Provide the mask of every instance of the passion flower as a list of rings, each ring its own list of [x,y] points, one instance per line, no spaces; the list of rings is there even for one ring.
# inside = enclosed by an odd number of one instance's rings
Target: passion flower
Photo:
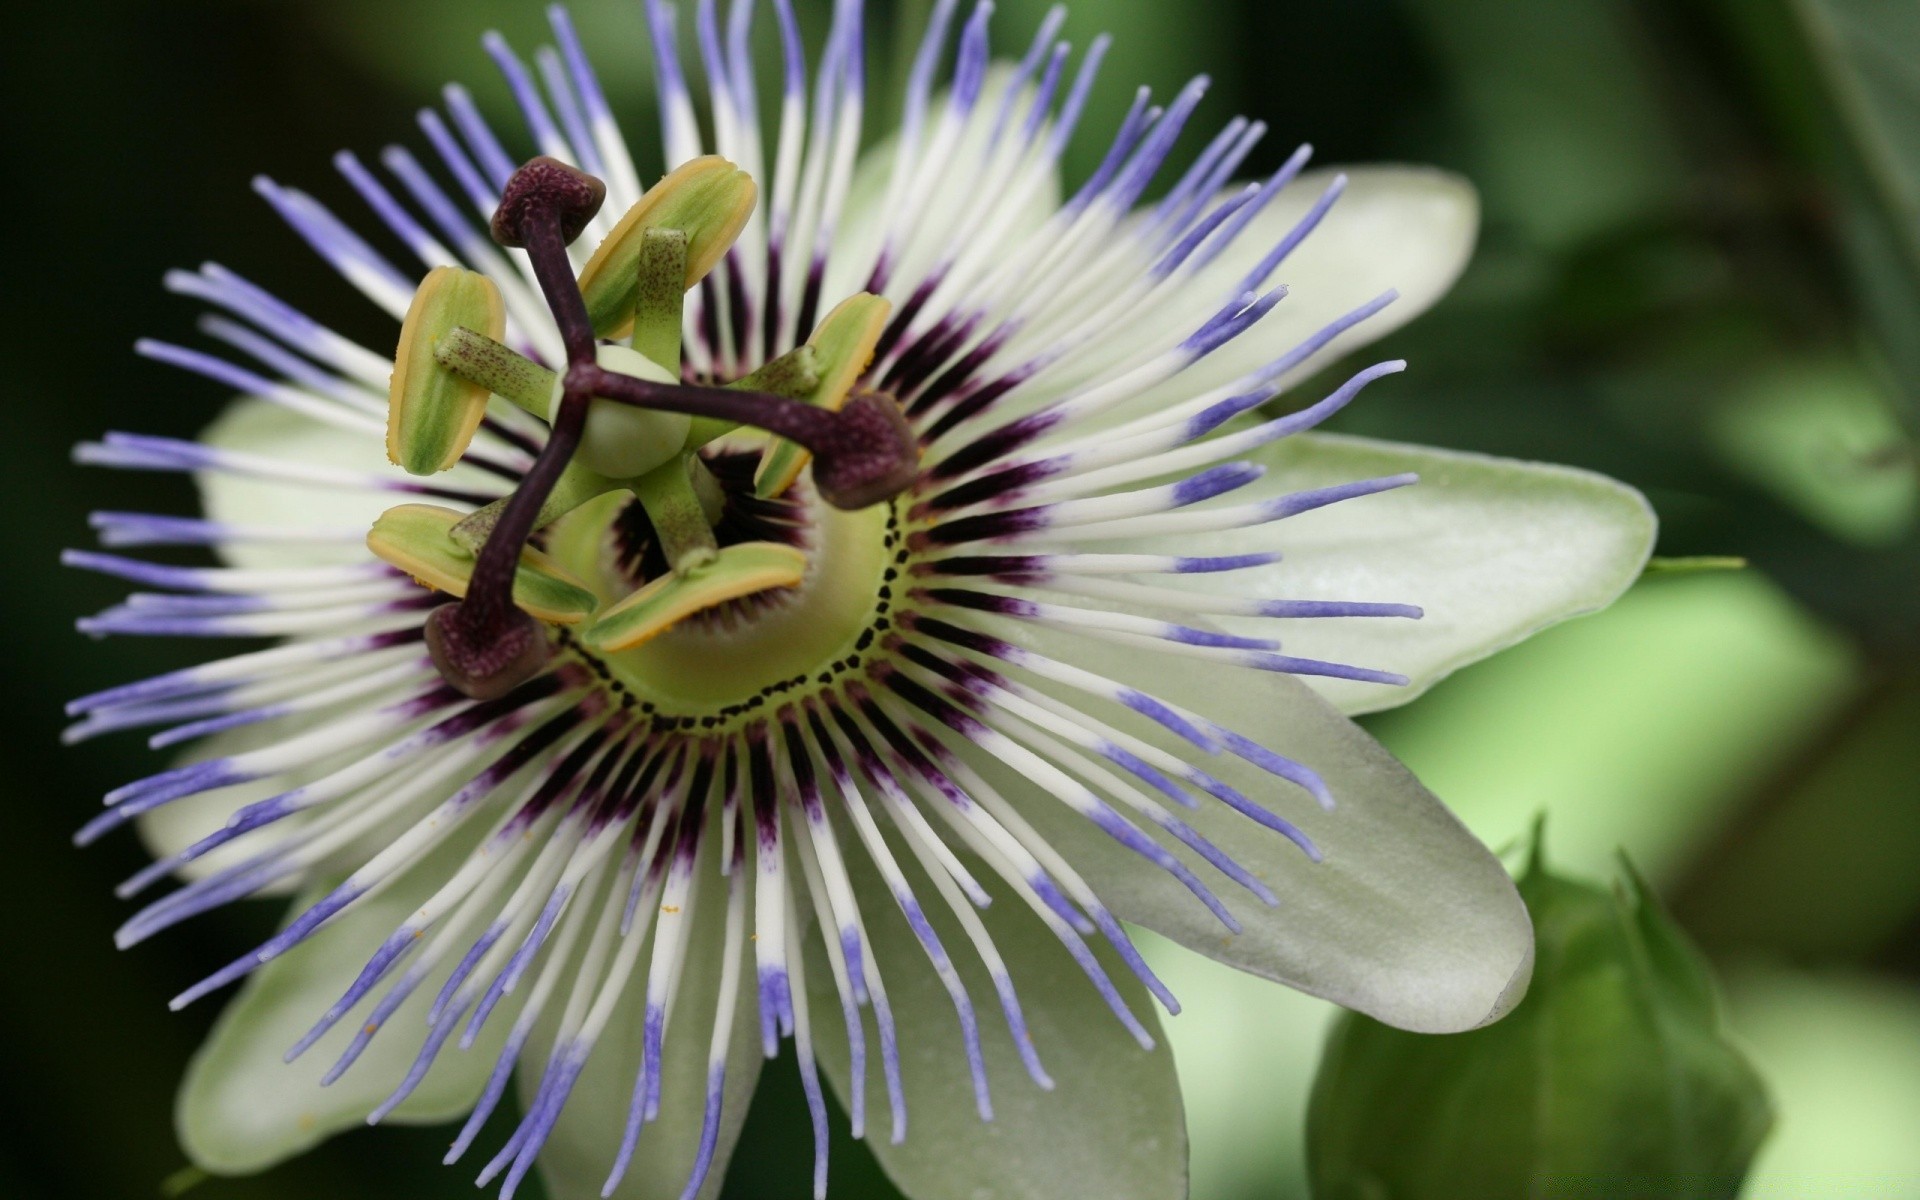
[[[257,190],[349,282],[401,324],[395,348],[360,346],[219,265],[170,275],[224,355],[151,341],[140,348],[243,395],[199,442],[115,433],[78,451],[84,463],[193,473],[206,515],[96,514],[106,546],[206,546],[217,565],[166,565],[90,550],[68,560],[152,588],[80,624],[87,633],[271,639],[273,644],[74,701],[73,737],[155,725],[154,746],[197,743],[191,761],[115,790],[82,841],[138,820],[159,854],[123,891],[180,880],[120,930],[125,945],[242,898],[301,891],[282,931],[176,999],[177,1006],[246,980],[183,1089],[182,1138],[207,1169],[255,1170],[358,1120],[466,1118],[448,1158],[464,1156],[518,1074],[522,1119],[479,1173],[508,1196],[538,1161],[555,1195],[701,1195],[732,1153],[761,1060],[790,1042],[812,1112],[824,1191],[828,1075],[853,1124],[911,1195],[1184,1194],[1184,1128],[1152,1001],[1177,1012],[1124,922],[1413,1030],[1457,1030],[1496,1019],[1525,989],[1532,949],[1526,914],[1499,863],[1341,712],[1391,705],[1463,663],[1611,598],[1638,574],[1653,523],[1636,493],[1587,473],[1305,433],[1403,363],[1368,366],[1302,406],[1290,391],[1309,371],[1430,304],[1457,272],[1473,236],[1472,192],[1437,171],[1309,175],[1304,148],[1264,181],[1227,186],[1265,130],[1234,119],[1188,164],[1171,157],[1205,90],[1199,80],[1162,108],[1141,91],[1092,176],[1062,198],[1056,165],[1078,127],[1106,42],[1074,61],[1055,11],[1016,64],[993,66],[984,4],[960,27],[939,3],[906,85],[901,129],[861,156],[865,44],[859,3],[842,2],[814,73],[786,0],[770,8],[784,60],[776,127],[763,132],[751,51],[755,3],[696,11],[709,137],[680,63],[671,8],[650,5],[668,172],[648,190],[564,13],[534,72],[490,37],[531,138],[508,149],[460,88],[420,120],[441,174],[398,146],[380,156],[392,183],[348,153],[335,163],[415,267],[403,268],[309,195],[262,179]]]

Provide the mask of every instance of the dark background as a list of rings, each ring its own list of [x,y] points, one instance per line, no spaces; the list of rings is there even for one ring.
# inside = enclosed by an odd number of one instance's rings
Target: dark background
[[[1768,1074],[1784,1117],[1748,1194],[1920,1196],[1920,783],[1920,483],[1920,5],[1859,0],[1217,0],[1097,0],[1075,4],[1067,36],[1117,35],[1088,132],[1107,127],[1137,82],[1169,94],[1191,72],[1212,73],[1208,129],[1240,111],[1272,125],[1254,173],[1311,139],[1321,162],[1427,161],[1468,173],[1485,194],[1482,249],[1453,296],[1385,346],[1415,370],[1342,418],[1347,431],[1591,466],[1645,489],[1663,516],[1662,555],[1744,554],[1749,571],[1652,579],[1610,613],[1573,624],[1454,680],[1372,727],[1496,846],[1544,807],[1557,858],[1593,873],[1624,843],[1726,973],[1737,1032]],[[0,986],[0,1195],[11,1197],[451,1197],[471,1194],[468,1172],[437,1167],[443,1130],[359,1132],[255,1180],[197,1180],[171,1139],[172,1089],[214,1006],[170,1016],[163,1001],[273,921],[271,906],[208,918],[122,956],[108,937],[124,913],[109,889],[142,861],[132,837],[80,853],[67,840],[104,791],[153,768],[132,736],[60,748],[62,699],[199,658],[196,645],[82,639],[70,622],[116,599],[112,584],[57,567],[59,548],[88,544],[88,509],[187,510],[182,480],[71,467],[68,447],[112,427],[191,437],[226,399],[211,385],[134,357],[136,335],[192,339],[193,306],[159,290],[161,271],[214,257],[373,344],[392,335],[247,190],[259,171],[357,211],[326,156],[415,138],[410,113],[460,77],[496,112],[506,99],[476,40],[497,25],[525,51],[545,38],[532,0],[71,1],[16,6],[5,35],[4,451],[9,739],[3,774],[5,984]],[[1317,1005],[1196,969],[1186,987],[1194,1015],[1176,1023],[1203,1200],[1299,1194],[1299,1112],[1325,1013]],[[790,1070],[775,1068],[755,1109],[728,1195],[781,1198],[806,1194],[804,1119]],[[654,136],[646,50],[638,0],[592,0],[574,9],[635,142]],[[836,1143],[835,1195],[891,1195],[863,1147]],[[1042,6],[1011,0],[994,18],[1002,47],[1024,46]]]

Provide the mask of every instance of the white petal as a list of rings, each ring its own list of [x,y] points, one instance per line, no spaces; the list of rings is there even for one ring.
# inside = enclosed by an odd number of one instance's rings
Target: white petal
[[[1337,808],[1323,813],[1301,790],[1227,754],[1209,756],[1115,705],[1101,704],[1101,715],[1188,759],[1303,830],[1326,856],[1313,863],[1291,843],[1209,797],[1184,818],[1278,894],[1279,907],[1267,908],[1180,849],[1245,927],[1233,935],[1181,884],[1032,789],[993,762],[975,762],[1024,802],[1022,812],[1060,848],[1117,913],[1215,959],[1417,1032],[1453,1032],[1495,1020],[1520,1000],[1530,975],[1533,947],[1530,920],[1505,869],[1438,800],[1367,734],[1292,677],[1167,660],[1062,632],[1011,629],[1002,621],[1003,635],[1188,708],[1319,772],[1335,799]],[[1059,692],[1084,707],[1085,697]]]
[[[1252,458],[1269,469],[1264,479],[1234,495],[1235,501],[1414,471],[1421,481],[1412,487],[1336,503],[1262,528],[1196,538],[1180,553],[1207,554],[1278,548],[1286,557],[1279,563],[1255,569],[1183,577],[1183,587],[1266,598],[1325,599],[1413,604],[1425,609],[1423,618],[1214,619],[1235,632],[1281,637],[1288,654],[1397,672],[1412,678],[1407,688],[1316,678],[1309,685],[1350,714],[1405,704],[1454,670],[1504,649],[1557,622],[1607,606],[1637,579],[1653,546],[1657,523],[1648,502],[1634,489],[1595,473],[1565,467],[1333,435],[1301,435],[1276,443]]]
[[[192,1062],[182,1085],[176,1116],[181,1144],[197,1166],[219,1175],[257,1172],[358,1124],[393,1091],[415,1059],[427,1027],[424,1015],[452,965],[443,963],[393,1015],[359,1060],[335,1084],[321,1088],[319,1081],[357,1032],[374,1001],[365,1002],[291,1065],[282,1057],[347,989],[378,946],[428,896],[467,847],[463,844],[434,854],[385,893],[357,903],[313,937],[256,972],[228,1006]],[[416,1092],[388,1119],[408,1123],[436,1123],[467,1110],[475,1100],[504,1038],[507,1021],[497,1019],[471,1051],[443,1053]],[[296,915],[325,894],[317,888],[294,902]]]
[[[1381,338],[1430,308],[1457,280],[1475,245],[1479,216],[1478,196],[1466,179],[1438,169],[1414,166],[1381,165],[1305,171],[1278,194],[1221,257],[1207,266],[1158,319],[1179,321],[1194,326],[1232,299],[1240,282],[1313,206],[1336,175],[1345,173],[1348,186],[1315,230],[1256,289],[1286,285],[1288,295],[1259,322],[1155,392],[1155,396],[1191,395],[1232,381],[1275,360],[1338,317],[1392,289],[1400,294],[1385,310],[1340,335],[1315,358],[1282,379],[1295,382],[1346,353]]]
[[[1010,971],[1036,1050],[1056,1086],[1044,1091],[1028,1076],[997,1005],[991,980],[952,919],[935,910],[931,918],[959,968],[978,1014],[995,1119],[981,1122],[954,1007],[898,910],[872,903],[868,922],[877,962],[899,1025],[908,1132],[895,1145],[870,1014],[866,1107],[872,1116],[867,1142],[890,1177],[913,1200],[1053,1200],[1067,1196],[1123,1196],[1131,1200],[1183,1200],[1187,1193],[1185,1122],[1172,1057],[1162,1037],[1153,1051],[1143,1050],[1117,1021],[1055,937],[1018,899],[1002,889],[981,916]],[[822,1064],[843,1102],[851,1086],[844,1027],[823,956],[810,974]],[[1153,1001],[1112,953],[1101,953],[1101,961],[1136,1015],[1158,1036]],[[877,877],[855,875],[864,896],[885,896]]]
[[[394,492],[326,487],[209,471],[197,474],[204,515],[213,521],[283,530],[366,530],[382,512],[411,498]],[[388,462],[381,439],[328,426],[260,399],[243,397],[231,403],[201,435],[200,441],[214,447],[347,470],[393,480],[412,480],[402,469]],[[241,567],[309,566],[368,561],[370,554],[358,540],[333,543],[253,543],[222,546],[221,557],[231,565]],[[459,466],[432,481],[458,487],[473,485],[496,492],[505,487],[471,468]]]
[[[724,941],[725,885],[711,867],[718,860],[709,853],[689,935],[680,993],[674,1002],[663,1047],[664,1070],[658,1119],[647,1125],[614,1200],[678,1200],[687,1184],[702,1131],[707,1092],[708,1051],[718,1005]],[[552,1200],[598,1200],[622,1140],[643,1051],[644,982],[637,970],[597,1045],[539,1159],[541,1177]],[[746,986],[735,1009],[715,1157],[700,1198],[716,1196],[745,1119],[762,1064],[754,998]],[[554,1020],[566,999],[556,994],[538,1034],[522,1057],[518,1078],[523,1103],[543,1071]],[[742,982],[753,979],[750,961],[739,974]]]

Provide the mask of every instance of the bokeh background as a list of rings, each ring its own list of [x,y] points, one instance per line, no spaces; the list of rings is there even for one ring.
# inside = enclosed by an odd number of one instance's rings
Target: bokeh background
[[[1089,129],[1107,126],[1140,81],[1166,94],[1196,71],[1214,76],[1206,126],[1243,112],[1272,126],[1255,171],[1311,139],[1321,160],[1434,162],[1469,174],[1485,196],[1483,244],[1456,293],[1381,349],[1415,368],[1340,419],[1346,431],[1592,466],[1645,489],[1664,518],[1661,554],[1748,556],[1747,571],[1651,577],[1608,612],[1561,627],[1367,723],[1493,846],[1509,843],[1544,809],[1555,863],[1599,876],[1625,846],[1722,972],[1735,1029],[1769,1079],[1782,1116],[1745,1194],[1755,1197],[1920,1197],[1920,228],[1920,4],[1883,0],[1076,0],[1069,36],[1116,35]],[[187,1170],[169,1128],[173,1086],[214,1007],[169,1016],[163,1000],[271,925],[271,906],[208,918],[124,956],[108,940],[122,914],[109,889],[140,860],[130,837],[81,855],[67,840],[104,790],[150,769],[135,737],[61,749],[61,699],[195,659],[199,646],[81,639],[70,619],[114,600],[113,585],[56,567],[60,547],[86,544],[89,508],[185,509],[181,480],[72,468],[67,447],[112,427],[191,436],[224,400],[210,385],[132,356],[136,335],[191,337],[192,307],[159,291],[161,271],[214,256],[373,343],[392,335],[253,198],[246,181],[259,171],[353,207],[326,156],[415,137],[410,114],[456,77],[502,113],[508,101],[476,43],[493,26],[527,49],[545,36],[536,0],[72,0],[13,7],[1,51],[8,222],[2,288],[7,753],[0,771],[0,963],[0,1194],[11,1198],[424,1199],[472,1195],[468,1172],[438,1168],[442,1129],[359,1132],[258,1179],[204,1180]],[[1170,1026],[1187,1089],[1199,1200],[1265,1200],[1303,1195],[1301,1112],[1329,1012],[1323,1005],[1181,955],[1165,968],[1190,1010]],[[790,1071],[769,1071],[726,1194],[777,1200],[806,1194],[806,1125]],[[577,0],[573,7],[632,134],[648,137],[654,113],[638,0]],[[834,1144],[836,1197],[893,1196],[863,1146]],[[1000,0],[995,28],[1023,45],[1046,0]],[[874,3],[890,39],[919,24],[913,4]]]

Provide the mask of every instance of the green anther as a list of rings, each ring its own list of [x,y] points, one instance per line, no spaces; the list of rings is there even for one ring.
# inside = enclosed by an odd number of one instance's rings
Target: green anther
[[[426,586],[464,599],[475,564],[475,554],[455,540],[451,531],[464,515],[454,510],[426,504],[405,504],[389,510],[376,520],[367,537],[367,546],[379,558],[404,571]],[[513,598],[517,606],[538,620],[559,624],[575,624],[590,616],[598,605],[594,596],[546,556],[530,548],[523,550],[514,581]]]
[[[692,483],[685,459],[681,458],[661,465],[633,483],[633,491],[643,506],[658,538],[662,552],[675,574],[684,575],[713,561],[718,549],[708,513]]]
[[[638,261],[637,300],[632,342],[633,348],[670,372],[677,372],[681,361],[681,339],[685,290],[683,285],[689,248],[688,234],[682,229],[650,228],[644,231]]]
[[[820,355],[812,344],[803,344],[767,363],[731,385],[742,390],[770,393],[793,399],[805,399],[820,387],[822,370]]]
[[[753,210],[757,189],[751,177],[723,158],[706,156],[687,162],[666,176],[627,212],[591,257],[578,279],[596,335],[605,338],[622,338],[632,330],[637,307],[640,272],[638,264],[648,229],[663,228],[685,231],[689,244],[682,290],[692,288],[714,268],[739,234]]]
[[[771,542],[747,542],[722,548],[710,561],[687,572],[661,576],[609,608],[581,633],[583,642],[598,652],[614,652],[631,649],[655,638],[689,616],[722,603],[772,588],[797,586],[805,577],[806,556],[793,547]]]
[[[691,421],[688,415],[599,400],[592,402],[575,461],[611,479],[637,478],[678,455],[685,445]],[[617,345],[601,345],[596,354],[598,364],[607,370],[656,383],[679,383],[675,374],[637,351]],[[544,416],[551,420],[563,396],[557,381]]]
[[[576,461],[570,462],[542,505],[536,518],[535,530],[542,528],[598,496],[622,488],[618,483]],[[508,495],[464,516],[451,530],[451,535],[458,544],[477,555],[512,497]]]
[[[558,379],[556,373],[494,339],[473,329],[461,326],[448,333],[434,349],[434,358],[442,367],[463,379],[480,386],[536,416],[545,418],[553,389]]]
[[[733,389],[771,394],[798,400],[808,398],[820,385],[819,357],[812,345],[801,345],[727,386]],[[688,437],[688,448],[697,448],[739,428],[739,423],[707,417],[694,418]]]
[[[505,307],[496,286],[485,275],[454,267],[440,267],[430,272],[420,284],[402,324],[390,384],[387,441],[388,459],[415,475],[428,475],[448,469],[460,460],[484,416],[489,390],[444,368],[436,358],[439,344],[458,329],[471,328],[497,340],[505,331]]]
[[[807,342],[814,352],[817,384],[798,400],[837,412],[870,362],[887,322],[891,305],[886,299],[867,293],[858,293],[841,302],[821,322]],[[811,455],[799,445],[783,440],[772,440],[765,451],[755,475],[755,493],[761,497],[778,496],[791,486]]]

